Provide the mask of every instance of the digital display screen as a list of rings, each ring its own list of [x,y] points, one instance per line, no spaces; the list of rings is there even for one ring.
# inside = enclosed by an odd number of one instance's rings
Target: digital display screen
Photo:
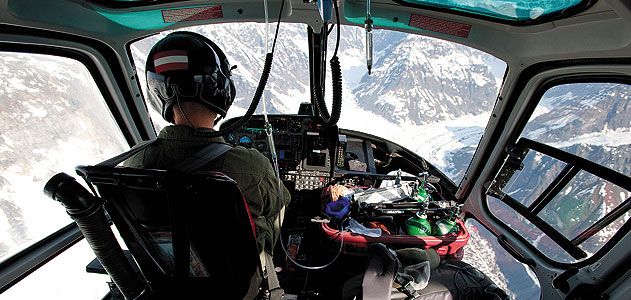
[[[272,120],[270,121],[272,126],[275,131],[287,131],[287,124],[288,120],[284,119],[278,119]]]
[[[322,167],[326,166],[326,153],[316,153],[312,152],[308,154],[307,159],[307,165],[314,166]]]
[[[279,160],[290,160],[292,161],[297,159],[297,153],[293,151],[284,150],[280,150],[278,153],[278,156]]]

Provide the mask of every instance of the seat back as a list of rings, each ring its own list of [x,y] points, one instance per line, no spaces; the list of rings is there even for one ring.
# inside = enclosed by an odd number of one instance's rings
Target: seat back
[[[79,166],[77,171],[104,201],[104,206],[138,264],[139,268],[155,294],[165,298],[171,298],[194,294],[200,295],[228,294],[235,299],[252,298],[257,294],[262,275],[253,223],[246,203],[236,183],[225,175],[215,172],[199,172],[191,174],[183,174],[169,171],[97,166]]]

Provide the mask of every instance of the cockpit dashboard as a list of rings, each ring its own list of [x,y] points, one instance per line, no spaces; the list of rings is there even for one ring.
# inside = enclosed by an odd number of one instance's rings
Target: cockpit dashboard
[[[340,129],[336,126],[326,126],[320,117],[299,114],[291,115],[267,115],[273,131],[273,139],[281,178],[290,190],[313,190],[325,187],[328,183],[358,178],[369,181],[373,185],[387,179],[392,179],[391,173],[398,170],[415,175],[425,171],[440,179],[441,190],[447,195],[454,195],[455,185],[433,166],[414,153],[396,144],[381,138],[352,130]],[[263,115],[254,115],[247,123],[234,131],[227,133],[223,136],[226,142],[232,145],[256,149],[271,160],[269,140],[265,130],[265,119]],[[239,120],[239,117],[226,120],[222,125],[222,129]]]
[[[269,115],[269,121],[273,129],[273,137],[280,175],[283,181],[293,183],[296,190],[321,188],[334,176],[333,166],[338,158],[334,154],[337,146],[335,142],[337,138],[337,127],[326,128],[316,117],[301,115]],[[245,125],[233,132],[229,133],[224,136],[225,141],[231,145],[257,149],[271,161],[271,154],[269,140],[265,130],[265,121],[263,116],[255,114]],[[226,126],[239,119],[238,118],[227,120],[222,126]]]

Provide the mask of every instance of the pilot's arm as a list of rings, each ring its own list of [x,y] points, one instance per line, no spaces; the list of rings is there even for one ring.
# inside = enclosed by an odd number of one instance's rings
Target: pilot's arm
[[[245,149],[241,147],[236,147],[238,150],[234,153],[240,153],[239,157],[235,156],[230,156],[226,158],[226,162],[230,161],[232,163],[224,164],[226,174],[236,180],[239,184],[242,192],[248,204],[257,229],[257,243],[260,249],[265,249],[271,254],[278,239],[280,228],[278,219],[281,212],[289,203],[291,198],[290,194],[286,187],[281,183],[279,192],[278,180],[272,167],[268,159],[256,150],[252,149]]]
[[[267,194],[266,198],[267,204],[263,214],[268,217],[266,226],[272,230],[267,231],[272,235],[265,238],[265,247],[268,253],[273,253],[273,250],[279,238],[280,229],[281,223],[284,217],[285,208],[287,207],[291,199],[291,195],[283,183],[280,181],[280,191],[278,186],[279,180],[271,169],[272,172],[263,180],[262,184],[267,190]]]

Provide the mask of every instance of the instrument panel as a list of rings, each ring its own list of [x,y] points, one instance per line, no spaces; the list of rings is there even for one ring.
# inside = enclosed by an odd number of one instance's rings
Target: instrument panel
[[[337,127],[329,128],[323,125],[318,117],[303,115],[267,115],[273,130],[273,138],[278,161],[280,175],[283,180],[294,182],[296,190],[321,188],[325,186],[333,176],[334,172],[335,158],[338,136]],[[234,146],[242,146],[246,148],[254,148],[270,159],[270,148],[267,135],[265,131],[265,121],[263,115],[255,115],[242,127],[224,136],[225,141]],[[240,118],[234,118],[223,122],[222,127],[236,122]]]

